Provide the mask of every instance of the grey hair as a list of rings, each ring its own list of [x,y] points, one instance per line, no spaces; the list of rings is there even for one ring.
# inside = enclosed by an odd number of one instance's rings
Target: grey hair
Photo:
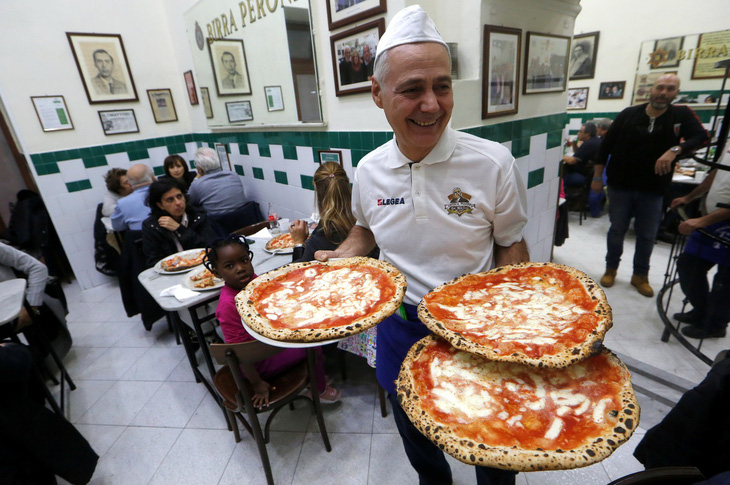
[[[385,86],[385,82],[389,69],[388,55],[390,50],[389,48],[381,53],[376,52],[376,56],[375,63],[373,71],[373,76],[381,86]],[[451,71],[452,62],[450,49],[446,46],[444,46],[448,55],[449,61],[449,71]]]
[[[154,180],[154,173],[152,168],[148,165],[144,165],[144,170],[142,175],[138,178],[133,178],[134,170],[131,176],[128,170],[127,174],[128,180],[130,184],[133,188],[147,184],[151,184]]]
[[[602,130],[607,131],[610,127],[612,123],[613,122],[609,119],[605,118],[596,121],[596,126]]]
[[[595,137],[597,134],[597,129],[596,124],[595,124],[591,122],[587,122],[583,125],[584,129],[584,132],[590,136],[591,137]]]
[[[194,155],[194,158],[196,169],[200,169],[204,174],[216,169],[220,169],[220,162],[216,151],[209,147],[202,147],[197,149]]]

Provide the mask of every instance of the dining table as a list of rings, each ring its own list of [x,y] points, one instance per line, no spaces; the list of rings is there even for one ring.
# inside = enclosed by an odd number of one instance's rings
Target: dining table
[[[218,401],[219,398],[212,384],[216,371],[205,339],[204,324],[214,320],[220,291],[220,285],[210,289],[194,291],[189,289],[185,284],[190,272],[164,273],[154,267],[141,272],[138,276],[139,281],[161,308],[168,313],[180,336],[197,383],[201,381]],[[267,229],[246,238],[253,255],[252,261],[256,273],[260,275],[291,262],[291,252],[270,252],[265,249],[266,242],[272,237]],[[208,372],[207,377],[199,369],[194,345],[188,335],[187,328],[192,328],[195,332]],[[187,289],[186,298],[179,299],[169,290],[179,285]]]

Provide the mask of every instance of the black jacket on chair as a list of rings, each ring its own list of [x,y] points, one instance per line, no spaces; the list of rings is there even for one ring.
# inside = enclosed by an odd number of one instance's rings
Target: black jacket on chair
[[[129,318],[140,313],[146,330],[150,330],[153,323],[163,317],[165,313],[139,281],[137,276],[147,268],[144,255],[141,248],[142,231],[129,230],[124,232],[124,237],[119,272],[120,289],[124,308]]]
[[[142,248],[145,258],[146,267],[151,267],[164,258],[179,251],[175,243],[176,237],[184,250],[199,248],[204,248],[218,237],[210,224],[204,211],[190,207],[187,208],[188,227],[181,226],[174,232],[161,227],[158,222],[160,214],[151,216],[142,223]]]

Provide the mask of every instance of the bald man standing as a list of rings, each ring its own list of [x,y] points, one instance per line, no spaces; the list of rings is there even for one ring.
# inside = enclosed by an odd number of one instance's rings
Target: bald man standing
[[[112,225],[115,231],[136,230],[141,230],[143,221],[150,215],[150,208],[145,204],[150,184],[155,181],[155,177],[152,168],[144,164],[135,164],[130,167],[127,172],[127,178],[130,184],[133,189],[132,193],[120,199],[111,217]]]
[[[607,238],[606,270],[600,282],[603,287],[613,287],[623,249],[623,242],[632,218],[635,218],[636,242],[631,283],[643,296],[652,297],[654,293],[648,281],[649,263],[663,211],[663,199],[671,183],[674,166],[679,158],[689,156],[693,150],[706,144],[710,138],[694,112],[686,106],[675,106],[671,104],[679,92],[680,80],[675,74],[664,74],[655,81],[651,89],[649,102],[627,108],[618,115],[608,130],[600,146],[591,187],[594,192],[603,191],[603,172],[610,155],[610,162],[606,170],[608,188],[610,227]]]

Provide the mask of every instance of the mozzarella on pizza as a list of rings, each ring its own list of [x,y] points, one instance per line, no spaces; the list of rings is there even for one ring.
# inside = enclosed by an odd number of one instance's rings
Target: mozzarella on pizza
[[[286,249],[294,247],[294,242],[290,233],[283,233],[273,238],[267,242],[265,247],[267,250]]]
[[[603,292],[588,276],[573,268],[550,263],[522,263],[498,268],[489,272],[462,276],[435,289],[424,297],[419,306],[419,317],[431,330],[447,339],[455,346],[493,359],[525,363],[539,366],[562,367],[578,361],[598,351],[604,334],[612,326],[611,311]]]
[[[405,277],[388,263],[367,258],[350,258],[326,263],[315,262],[293,263],[254,279],[237,298],[237,305],[244,321],[256,331],[267,337],[287,341],[313,341],[346,336],[366,330],[394,312],[401,303],[405,289]]]
[[[608,350],[564,369],[539,369],[515,363],[494,361],[457,349],[439,337],[429,336],[414,345],[404,363],[397,383],[399,399],[410,418],[419,429],[447,452],[463,462],[515,470],[539,470],[572,468],[589,465],[605,458],[629,438],[638,423],[639,411],[625,366]]]

